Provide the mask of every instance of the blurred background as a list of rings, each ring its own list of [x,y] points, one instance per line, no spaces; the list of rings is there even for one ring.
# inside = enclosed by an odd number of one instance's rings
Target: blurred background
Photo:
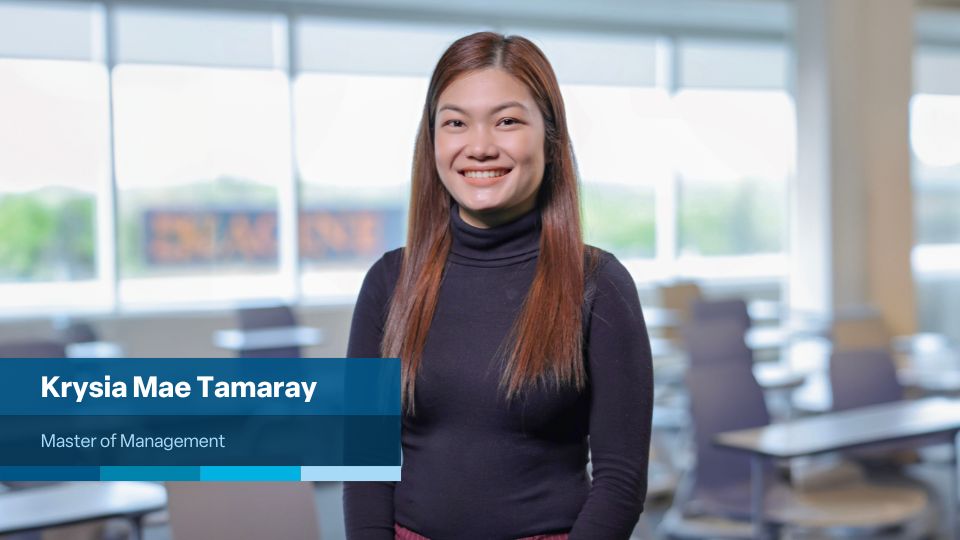
[[[663,287],[694,282],[705,298],[742,298],[757,319],[827,325],[841,314],[872,313],[893,336],[926,334],[951,344],[960,338],[960,7],[956,0],[602,0],[594,1],[286,0],[48,1],[0,0],[0,345],[39,341],[96,346],[64,351],[73,356],[214,357],[295,346],[306,356],[344,356],[353,303],[366,270],[384,252],[404,244],[413,143],[430,73],[441,52],[459,36],[483,29],[526,36],[542,47],[560,79],[582,183],[586,241],[614,253],[634,275],[654,336],[670,339],[676,316],[662,295]],[[242,344],[248,326],[237,310],[276,305],[292,306],[297,317],[262,326],[300,329],[257,345]],[[320,520],[329,537],[339,537],[338,494],[325,494],[331,518]]]
[[[681,278],[753,296],[789,300],[790,281],[819,270],[840,271],[830,252],[870,236],[872,223],[883,219],[862,206],[870,193],[904,189],[893,219],[906,232],[888,251],[912,254],[903,287],[915,288],[916,327],[960,337],[960,274],[960,28],[953,8],[925,3],[899,14],[904,37],[859,43],[849,29],[823,27],[822,12],[799,21],[794,3],[774,0],[648,2],[547,3],[365,2],[282,1],[132,2],[3,2],[0,7],[0,315],[9,323],[65,315],[91,317],[134,355],[212,355],[208,339],[192,340],[207,319],[240,302],[279,301],[301,305],[331,328],[328,354],[341,354],[349,310],[365,271],[377,256],[404,243],[412,144],[429,74],[440,52],[455,38],[483,28],[529,36],[544,48],[561,80],[582,181],[587,241],[614,253],[629,266],[644,293],[660,282]],[[910,88],[909,102],[889,104],[856,92],[881,91],[848,73],[874,61],[878,85]],[[889,126],[888,143],[864,144],[858,136],[878,110],[905,113]],[[873,156],[899,160],[885,178],[872,178],[862,164]],[[189,335],[157,325],[174,313],[198,320]],[[832,58],[832,46],[854,47],[860,58]],[[812,144],[798,153],[798,117]],[[151,340],[151,336],[175,332],[181,340]],[[0,325],[0,334],[30,330]],[[806,232],[820,245],[804,246]]]

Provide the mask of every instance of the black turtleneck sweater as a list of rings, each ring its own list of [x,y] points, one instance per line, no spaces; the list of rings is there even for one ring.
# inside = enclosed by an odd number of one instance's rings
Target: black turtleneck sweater
[[[585,325],[585,358],[588,383],[585,391],[536,389],[508,406],[498,388],[501,372],[497,352],[512,326],[533,279],[539,251],[540,221],[537,209],[510,223],[487,229],[474,228],[462,221],[455,205],[451,215],[452,245],[416,383],[415,416],[403,418],[401,482],[346,482],[343,497],[347,535],[352,540],[393,540],[395,522],[433,540],[462,539],[510,539],[547,533],[570,532],[570,539],[628,539],[642,509],[645,495],[653,390],[649,342],[635,285],[627,270],[610,254],[603,251]],[[369,271],[363,283],[353,317],[347,355],[351,357],[379,357],[388,304],[398,278],[402,254],[400,249],[386,253]],[[592,483],[587,473],[588,449],[592,465]]]

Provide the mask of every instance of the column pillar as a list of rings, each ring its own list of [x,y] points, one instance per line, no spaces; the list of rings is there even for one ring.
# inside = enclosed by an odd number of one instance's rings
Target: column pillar
[[[910,259],[913,242],[913,213],[910,171],[909,125],[909,101],[912,94],[913,0],[805,0],[796,2],[796,24],[798,159],[797,178],[792,188],[790,273],[786,297],[791,307],[828,315],[869,306],[879,309],[894,335],[916,332],[915,294]]]

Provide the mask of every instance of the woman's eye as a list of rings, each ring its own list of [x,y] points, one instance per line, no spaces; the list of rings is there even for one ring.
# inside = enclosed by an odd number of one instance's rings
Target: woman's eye
[[[462,121],[458,120],[449,120],[444,124],[453,127],[461,127],[464,125]]]
[[[500,124],[506,126],[510,126],[515,125],[519,123],[516,119],[510,118],[505,118],[500,121]]]

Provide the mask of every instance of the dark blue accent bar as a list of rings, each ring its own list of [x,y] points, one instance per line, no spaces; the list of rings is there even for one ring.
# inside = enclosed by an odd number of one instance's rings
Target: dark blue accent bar
[[[0,481],[100,481],[100,467],[92,466],[0,466]]]

